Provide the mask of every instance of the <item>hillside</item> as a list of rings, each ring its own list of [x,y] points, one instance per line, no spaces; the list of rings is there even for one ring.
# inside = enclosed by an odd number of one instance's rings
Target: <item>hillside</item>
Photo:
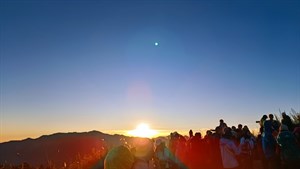
[[[40,137],[36,139],[27,139],[19,141],[13,141],[2,143],[0,143],[0,164],[2,163],[12,164],[16,165],[21,163],[26,162],[34,166],[45,165],[49,165],[49,162],[53,162],[57,166],[63,166],[64,162],[68,163],[76,160],[76,159],[88,154],[98,152],[103,155],[107,152],[107,149],[117,145],[122,144],[126,140],[129,144],[133,143],[134,138],[120,135],[111,135],[107,134],[97,131],[89,131],[91,132],[75,133],[58,133],[50,135],[45,135]]]

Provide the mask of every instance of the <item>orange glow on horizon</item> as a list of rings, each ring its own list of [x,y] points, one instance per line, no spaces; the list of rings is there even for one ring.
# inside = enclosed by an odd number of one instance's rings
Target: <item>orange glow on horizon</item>
[[[140,124],[133,130],[128,131],[127,134],[130,136],[141,137],[146,138],[150,138],[154,137],[158,135],[158,131],[156,130],[150,129],[149,125],[145,123],[142,123]]]

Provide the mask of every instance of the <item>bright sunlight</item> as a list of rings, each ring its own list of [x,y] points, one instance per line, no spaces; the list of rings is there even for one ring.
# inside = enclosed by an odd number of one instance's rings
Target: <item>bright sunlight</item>
[[[136,129],[128,131],[128,135],[138,137],[142,137],[151,138],[159,133],[156,130],[150,129],[149,125],[144,123],[139,124],[136,128]]]

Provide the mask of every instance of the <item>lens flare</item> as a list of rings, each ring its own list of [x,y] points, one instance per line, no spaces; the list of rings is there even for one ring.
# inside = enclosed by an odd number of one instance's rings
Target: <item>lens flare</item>
[[[154,136],[158,134],[158,132],[156,130],[150,129],[149,125],[145,123],[143,123],[139,124],[136,128],[136,129],[128,131],[128,135],[138,137],[148,138],[152,138]]]

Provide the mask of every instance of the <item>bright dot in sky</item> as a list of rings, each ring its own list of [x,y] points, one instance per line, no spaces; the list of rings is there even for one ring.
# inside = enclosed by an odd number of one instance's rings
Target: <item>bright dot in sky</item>
[[[152,129],[150,129],[149,125],[144,123],[139,124],[136,128],[136,129],[128,131],[128,135],[137,137],[150,138],[156,135],[158,132]]]
[[[155,46],[158,46],[158,42],[155,42]]]

